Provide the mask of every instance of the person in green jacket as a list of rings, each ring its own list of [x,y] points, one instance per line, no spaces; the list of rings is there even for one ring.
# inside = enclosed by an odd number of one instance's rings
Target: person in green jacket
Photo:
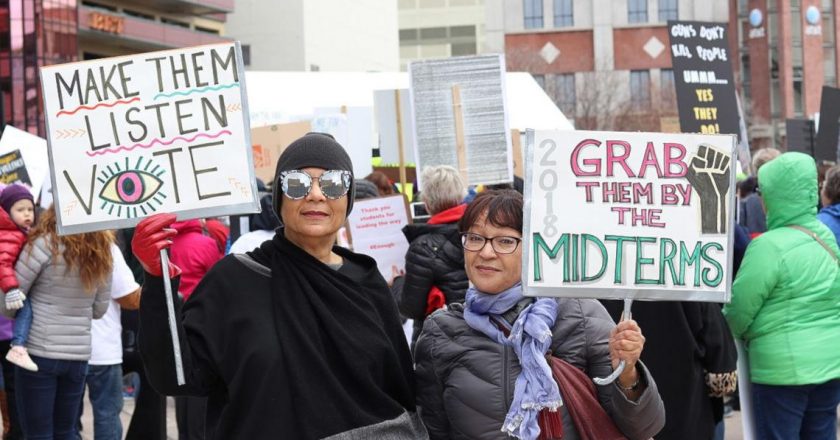
[[[749,356],[754,408],[759,439],[836,439],[837,408],[840,401],[840,264],[837,259],[840,251],[831,231],[816,218],[818,197],[817,171],[814,159],[802,153],[786,153],[763,166],[758,173],[760,195],[767,212],[768,232],[751,241],[732,289],[732,302],[725,307],[724,312],[734,336],[745,341]]]

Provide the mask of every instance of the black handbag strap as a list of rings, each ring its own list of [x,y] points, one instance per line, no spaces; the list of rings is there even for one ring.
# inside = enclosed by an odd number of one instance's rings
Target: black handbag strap
[[[808,235],[820,244],[831,256],[837,265],[840,266],[840,259],[836,254],[823,240],[819,238],[817,234],[809,229],[798,225],[788,225],[788,227],[798,230]]]

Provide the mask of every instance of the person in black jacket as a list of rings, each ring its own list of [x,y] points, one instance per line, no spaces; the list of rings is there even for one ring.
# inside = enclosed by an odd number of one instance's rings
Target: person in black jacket
[[[167,316],[159,250],[167,248],[174,232],[170,227],[176,216],[161,213],[139,222],[131,247],[146,271],[140,314],[140,348],[151,384],[162,394],[207,396],[206,439],[309,439],[332,438],[351,439],[374,438],[401,440],[428,438],[415,409],[412,361],[392,296],[373,259],[333,245],[353,205],[353,167],[347,152],[329,135],[310,133],[290,144],[279,158],[273,190],[274,207],[285,226],[253,252],[227,255],[208,272],[178,312],[177,325],[185,382],[181,386],[176,379],[175,360]],[[173,291],[177,291],[179,268],[170,265]]]
[[[406,317],[414,320],[412,347],[416,341],[422,328],[425,317],[433,311],[451,303],[463,302],[468,283],[464,267],[464,261],[457,224],[467,207],[462,202],[466,194],[466,188],[457,170],[449,166],[425,167],[422,176],[423,188],[420,195],[432,217],[424,224],[412,224],[404,227],[403,232],[410,244],[406,256],[405,275],[395,278],[391,290],[397,299],[400,311]]]

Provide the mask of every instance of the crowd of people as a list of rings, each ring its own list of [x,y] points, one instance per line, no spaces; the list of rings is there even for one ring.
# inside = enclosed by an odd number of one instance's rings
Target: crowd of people
[[[79,439],[82,400],[87,388],[96,439],[166,439],[166,396],[175,396],[179,439],[292,438],[366,439],[722,439],[724,404],[736,390],[736,339],[747,345],[752,398],[759,439],[835,439],[840,386],[840,166],[820,171],[809,156],[763,149],[754,155],[752,176],[739,183],[731,303],[660,302],[636,303],[632,319],[624,319],[619,302],[568,298],[524,297],[521,281],[524,201],[520,186],[468,187],[456,169],[440,165],[423,169],[419,197],[431,216],[426,222],[407,225],[403,231],[409,244],[404,273],[386,282],[373,259],[336,244],[356,200],[400,192],[382,172],[357,179],[347,152],[329,134],[309,133],[287,147],[278,160],[273,183],[258,182],[262,212],[248,217],[249,231],[233,240],[220,219],[178,220],[174,214],[157,214],[143,219],[135,229],[58,236],[54,207],[40,210],[26,186],[9,185],[0,192],[0,313],[0,349],[5,350],[0,385],[3,439]],[[141,383],[132,420],[123,434],[123,375],[136,372]],[[180,356],[174,354],[164,290],[171,278]],[[592,379],[609,375],[621,361],[628,365],[613,383],[597,386]],[[414,320],[410,339],[402,332],[405,319]],[[159,251],[169,250],[169,266],[163,268]],[[183,367],[184,382],[177,380],[176,365]]]

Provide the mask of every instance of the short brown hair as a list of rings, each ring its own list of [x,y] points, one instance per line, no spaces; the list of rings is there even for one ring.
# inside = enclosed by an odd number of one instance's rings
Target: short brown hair
[[[840,202],[840,165],[837,165],[830,168],[826,173],[822,185],[822,191],[826,198],[833,204]]]
[[[479,194],[468,206],[459,223],[459,229],[462,233],[467,231],[486,214],[486,222],[498,227],[507,227],[515,230],[522,234],[523,230],[523,196],[515,190],[505,189],[503,190],[487,190]]]

